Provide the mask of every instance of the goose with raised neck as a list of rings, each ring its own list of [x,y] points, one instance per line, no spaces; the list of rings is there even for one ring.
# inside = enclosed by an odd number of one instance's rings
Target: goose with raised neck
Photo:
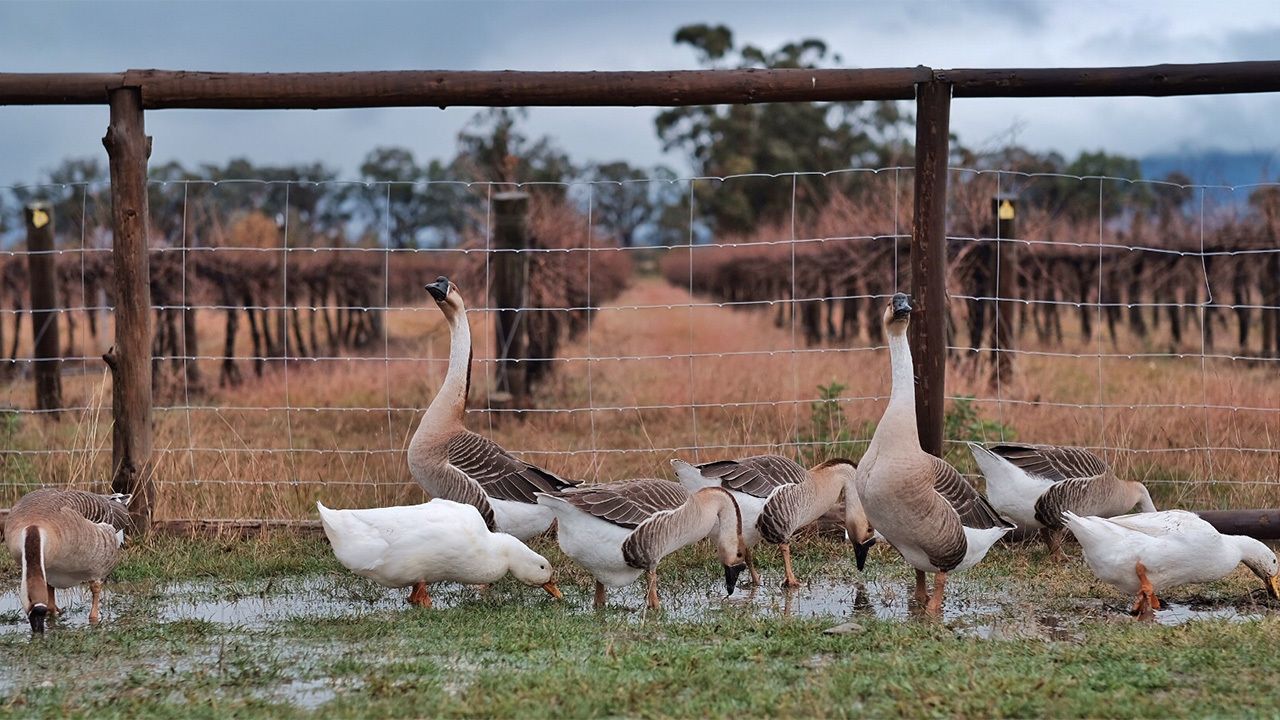
[[[907,330],[912,309],[909,297],[899,292],[893,296],[883,315],[884,330],[889,339],[892,374],[891,398],[851,484],[860,500],[860,507],[847,502],[846,525],[852,539],[866,534],[871,527],[898,550],[916,570],[915,598],[929,614],[940,614],[947,574],[974,566],[1012,526],[948,463],[922,450],[917,430],[912,362]],[[926,592],[925,572],[935,573],[933,594]]]
[[[1128,513],[1136,506],[1143,512],[1156,512],[1150,494],[1142,483],[1120,479],[1104,460],[1088,450],[1079,447],[1002,443],[985,446],[970,442],[969,447],[986,482],[987,498],[998,512],[1022,528],[1040,530],[1053,558],[1066,559],[1061,546],[1066,532],[1062,513],[1069,511],[1081,516],[1111,517]]]
[[[130,495],[101,495],[78,490],[45,488],[28,493],[12,507],[4,522],[5,540],[11,556],[22,569],[21,591],[24,610],[34,633],[44,633],[47,617],[63,613],[56,603],[55,590],[90,583],[92,598],[89,623],[99,622],[102,582],[120,561],[125,529],[129,526],[128,505]]]
[[[651,609],[658,609],[657,567],[666,555],[712,535],[718,556],[725,569],[726,592],[731,595],[744,564],[746,550],[742,535],[742,517],[731,493],[720,488],[705,488],[691,494],[678,483],[656,479],[637,479],[573,488],[557,495],[539,494],[539,502],[554,512],[558,523],[557,540],[563,552],[590,572],[595,580],[595,608],[604,607],[607,587],[622,587],[635,581],[642,573],[647,575],[646,605]]]
[[[833,459],[807,469],[789,458],[776,455],[762,455],[693,465],[678,459],[671,461],[681,484],[692,492],[707,487],[719,487],[729,491],[741,510],[748,571],[753,585],[761,583],[751,550],[762,540],[780,546],[784,564],[783,588],[799,588],[800,582],[793,573],[790,550],[790,538],[794,532],[821,517],[839,503],[856,470],[856,463],[846,459]],[[857,546],[858,568],[862,568],[870,541]]]
[[[408,460],[412,476],[430,496],[473,505],[479,512],[490,531],[509,533],[522,541],[546,531],[555,518],[550,511],[537,503],[536,493],[557,494],[575,484],[536,466],[517,459],[492,440],[465,429],[464,418],[471,377],[472,342],[465,306],[459,289],[443,275],[425,288],[444,315],[450,331],[449,365],[441,388],[429,405],[409,445]]]

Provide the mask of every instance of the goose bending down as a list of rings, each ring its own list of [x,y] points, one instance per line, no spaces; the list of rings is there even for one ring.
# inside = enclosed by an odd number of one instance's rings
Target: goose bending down
[[[747,566],[753,585],[761,584],[750,550],[762,540],[780,546],[784,563],[783,587],[799,587],[800,583],[793,574],[789,540],[796,530],[818,519],[837,503],[854,474],[857,464],[845,459],[832,459],[809,470],[787,458],[775,455],[762,455],[733,460],[726,460],[694,465],[674,458],[671,462],[682,485],[691,492],[707,487],[720,487],[730,492],[741,511]],[[872,543],[858,544],[858,568],[864,565],[867,550]]]
[[[316,502],[325,533],[339,562],[353,572],[388,588],[413,587],[407,602],[422,607],[432,607],[427,584],[446,581],[483,585],[495,582],[509,572],[526,585],[540,586],[557,599],[563,597],[553,581],[553,568],[546,559],[509,534],[491,532],[474,506],[440,499],[434,499],[424,504],[381,508],[334,510]]]
[[[1280,566],[1275,553],[1258,540],[1245,536],[1221,534],[1209,523],[1193,513],[1179,510],[1167,510],[1107,518],[1078,515],[1067,510],[1062,519],[1080,543],[1087,564],[1098,578],[1124,592],[1137,595],[1132,613],[1147,619],[1161,606],[1156,593],[1181,585],[1214,581],[1230,574],[1241,561],[1263,581],[1270,596],[1280,600]]]
[[[1069,511],[1082,516],[1110,517],[1130,512],[1136,504],[1142,512],[1156,512],[1149,493],[1141,483],[1119,479],[1106,462],[1084,448],[1004,443],[987,447],[969,442],[969,447],[986,481],[987,496],[992,506],[1004,517],[1024,528],[1044,530],[1050,550],[1055,557],[1064,558],[1061,547],[1064,530],[1063,512]]]
[[[1012,528],[951,465],[921,449],[917,428],[912,360],[906,332],[912,307],[906,294],[895,294],[882,317],[891,355],[892,385],[890,400],[854,476],[855,489],[846,491],[846,498],[857,494],[862,504],[846,503],[846,523],[852,540],[867,540],[868,524],[897,549],[916,570],[916,599],[932,614],[940,613],[947,574],[973,566],[983,558],[994,543]],[[925,587],[925,572],[935,572],[934,594],[930,597]]]
[[[546,531],[553,520],[552,512],[537,502],[536,493],[555,495],[575,484],[514,457],[493,441],[466,429],[463,422],[470,383],[471,337],[464,304],[457,287],[442,275],[426,288],[443,313],[450,328],[450,350],[448,370],[440,390],[431,402],[410,443],[408,461],[412,476],[431,496],[472,505],[478,510],[490,530],[507,533],[524,540]]]
[[[537,501],[554,513],[558,522],[557,539],[562,550],[591,573],[595,580],[595,608],[604,607],[606,587],[620,587],[630,584],[643,573],[648,574],[647,607],[658,609],[657,566],[663,557],[714,533],[718,556],[725,568],[727,594],[732,594],[745,560],[741,514],[730,493],[720,488],[706,488],[691,494],[677,483],[654,479],[638,479],[575,488],[556,495],[540,494]]]
[[[22,569],[21,589],[23,605],[33,632],[43,634],[47,614],[61,615],[55,599],[55,590],[68,588],[89,582],[92,598],[89,622],[98,623],[102,581],[120,562],[125,529],[129,522],[127,506],[130,495],[101,495],[78,490],[46,488],[28,493],[11,508],[5,523],[5,538],[10,554]]]

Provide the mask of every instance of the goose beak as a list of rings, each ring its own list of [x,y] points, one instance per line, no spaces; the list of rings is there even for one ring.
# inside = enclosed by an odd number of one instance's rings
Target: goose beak
[[[893,312],[892,316],[894,320],[902,319],[908,316],[912,311],[912,307],[909,295],[902,293],[895,293],[892,298],[891,303]]]
[[[1270,596],[1274,599],[1280,600],[1280,575],[1273,575],[1266,579],[1267,590]]]
[[[439,276],[436,281],[424,287],[436,302],[442,302],[446,299],[449,289],[449,281],[447,277],[443,276]]]
[[[555,581],[549,581],[541,586],[544,590],[554,598],[558,600],[563,600],[563,596],[561,592],[554,582]]]
[[[725,579],[727,595],[732,595],[736,588],[737,581],[742,571],[746,567],[745,563],[731,566],[727,565],[724,566],[725,572]]]
[[[45,631],[45,623],[48,610],[46,606],[42,604],[35,604],[32,608],[28,616],[33,634],[43,635]]]
[[[876,544],[876,539],[873,537],[865,542],[855,544],[855,553],[856,567],[860,572],[864,570],[865,564],[870,548]]]

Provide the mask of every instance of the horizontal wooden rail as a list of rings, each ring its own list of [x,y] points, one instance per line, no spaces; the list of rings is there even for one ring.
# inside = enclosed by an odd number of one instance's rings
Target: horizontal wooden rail
[[[927,67],[862,69],[762,69],[614,72],[446,71],[389,71],[266,73],[130,70],[122,73],[0,74],[0,105],[106,104],[109,90],[121,87],[140,87],[144,109],[185,108],[220,109],[302,109],[419,106],[669,106],[820,101],[899,100],[914,98],[916,84],[934,80],[953,85],[955,97],[1154,96],[1280,92],[1280,60],[1225,63],[1094,68],[969,69],[934,70]]]
[[[1168,64],[1138,67],[1011,69],[967,69],[939,70],[934,73],[938,79],[953,84],[953,97],[1067,97],[1090,96],[1164,96],[1280,92],[1280,60],[1206,64]]]

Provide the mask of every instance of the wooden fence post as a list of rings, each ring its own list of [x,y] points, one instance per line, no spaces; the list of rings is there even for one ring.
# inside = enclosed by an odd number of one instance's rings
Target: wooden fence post
[[[110,122],[103,143],[108,153],[111,184],[113,235],[112,255],[115,286],[115,344],[103,358],[112,370],[113,454],[112,491],[133,494],[129,512],[136,532],[148,531],[156,495],[151,471],[152,423],[151,309],[148,234],[147,162],[151,151],[151,140],[145,133],[140,89],[127,87],[109,90]]]
[[[1011,380],[1013,369],[1013,322],[1017,309],[1014,298],[1017,293],[1019,268],[1018,259],[1019,255],[1017,244],[1008,241],[1016,236],[1016,207],[1013,197],[994,197],[992,201],[993,216],[997,230],[996,236],[1001,240],[996,243],[995,266],[992,270],[993,285],[997,299],[994,305],[996,314],[993,325],[993,345],[994,353],[992,380],[1003,383]]]
[[[526,253],[509,251],[526,249],[529,244],[527,221],[529,194],[522,192],[502,192],[493,196],[495,221],[494,246],[499,252],[494,253],[491,263],[494,275],[492,290],[493,307],[498,308],[495,320],[498,362],[496,370],[494,399],[511,407],[528,408],[527,365],[520,362],[526,357],[527,339],[527,322],[522,322],[520,310],[526,303],[526,283],[528,275],[528,258]]]
[[[60,379],[61,357],[58,317],[59,313],[56,277],[56,259],[54,255],[54,219],[52,207],[46,202],[35,202],[25,207],[30,298],[32,315],[33,361],[37,409],[51,411],[50,415],[57,421],[61,407],[61,383]]]
[[[910,326],[910,337],[917,385],[916,402],[919,439],[923,450],[940,457],[943,453],[943,431],[948,307],[946,294],[947,252],[946,232],[947,164],[949,153],[949,114],[952,84],[941,81],[931,81],[917,84],[916,134],[913,220],[910,256],[912,267],[912,295],[919,312]]]

